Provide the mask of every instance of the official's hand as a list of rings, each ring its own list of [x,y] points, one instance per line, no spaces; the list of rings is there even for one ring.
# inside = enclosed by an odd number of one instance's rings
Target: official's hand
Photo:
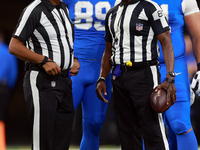
[[[200,71],[197,71],[192,80],[191,87],[195,93],[199,96],[200,96]]]
[[[48,62],[43,65],[42,67],[44,68],[48,75],[55,75],[61,73],[61,69],[56,63],[52,61],[53,62]]]
[[[96,91],[97,97],[101,100],[106,103],[108,103],[108,99],[107,101],[102,94],[102,91],[104,95],[107,95],[106,89],[106,85],[104,81],[99,81],[96,86]]]
[[[174,83],[170,83],[166,81],[165,80],[162,84],[158,85],[157,90],[155,91],[157,91],[162,88],[166,90],[167,92],[167,99],[166,104],[169,105],[170,104],[170,100],[172,105],[175,103],[176,99],[176,89]]]
[[[73,66],[70,71],[71,76],[74,76],[78,74],[80,68],[80,64],[78,60],[76,59],[74,59],[74,63]]]

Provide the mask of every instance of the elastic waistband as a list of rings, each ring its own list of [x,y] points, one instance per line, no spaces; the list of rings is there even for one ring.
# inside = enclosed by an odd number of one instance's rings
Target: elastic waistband
[[[143,62],[132,62],[132,66],[128,66],[125,64],[120,65],[120,69],[123,71],[127,71],[141,69],[145,68],[149,66],[156,65],[160,62],[156,59],[156,60],[149,61]]]
[[[37,64],[31,63],[27,63],[26,61],[25,66],[25,71],[31,70],[38,71],[46,73],[45,69]],[[70,78],[70,71],[68,70],[61,70],[61,73],[59,74],[54,75],[56,76],[60,76],[65,78],[68,77]]]

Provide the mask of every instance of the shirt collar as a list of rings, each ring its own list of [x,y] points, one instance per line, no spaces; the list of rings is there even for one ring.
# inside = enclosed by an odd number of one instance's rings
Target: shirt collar
[[[41,0],[50,10],[51,11],[56,8],[56,6],[52,4],[53,3],[49,0]]]

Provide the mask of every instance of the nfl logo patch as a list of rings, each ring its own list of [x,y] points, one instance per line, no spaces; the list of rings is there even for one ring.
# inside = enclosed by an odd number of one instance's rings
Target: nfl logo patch
[[[117,77],[113,75],[112,79],[115,80],[116,78]]]
[[[143,24],[139,23],[136,23],[136,30],[139,31],[143,30]]]
[[[54,87],[56,86],[56,82],[55,81],[51,81],[51,86]]]

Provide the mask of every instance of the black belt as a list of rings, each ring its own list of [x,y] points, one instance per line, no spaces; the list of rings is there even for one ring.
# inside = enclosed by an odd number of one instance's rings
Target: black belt
[[[145,68],[149,66],[156,65],[159,63],[157,59],[155,60],[143,62],[132,62],[132,66],[128,67],[130,66],[126,66],[126,64],[124,64],[120,65],[120,69],[123,71],[127,71],[141,69]]]
[[[41,66],[38,64],[30,63],[26,62],[25,65],[25,71],[31,70],[38,71],[46,73],[45,69]],[[65,77],[70,77],[69,74],[69,70],[67,69],[65,70],[61,70],[61,73],[54,75],[57,76],[61,76],[67,78]]]

